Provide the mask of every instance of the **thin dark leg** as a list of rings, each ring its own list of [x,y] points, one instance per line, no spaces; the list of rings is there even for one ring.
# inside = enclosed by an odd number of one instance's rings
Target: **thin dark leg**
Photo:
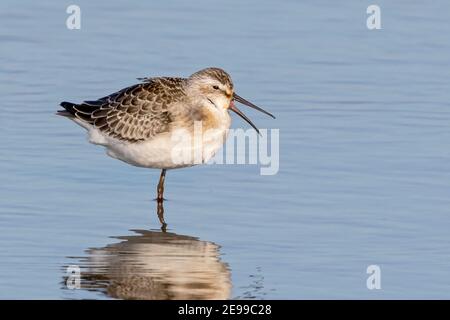
[[[157,189],[157,200],[158,202],[162,202],[164,200],[163,196],[164,190],[164,180],[165,182],[166,169],[162,169],[161,173],[160,178]]]
[[[161,224],[161,230],[166,233],[167,224],[165,223],[164,216],[164,209],[163,205],[164,197],[163,199],[164,188],[164,184],[166,172],[166,169],[162,169],[159,182],[157,188],[157,199],[156,197],[157,203],[157,214]]]

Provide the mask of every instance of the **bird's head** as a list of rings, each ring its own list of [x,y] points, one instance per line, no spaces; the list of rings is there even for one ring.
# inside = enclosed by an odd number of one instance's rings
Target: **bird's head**
[[[236,101],[262,112],[274,118],[276,118],[271,114],[239,96],[235,93],[233,83],[229,74],[220,68],[206,68],[191,75],[187,80],[187,89],[191,97],[197,97],[194,99],[199,99],[200,104],[213,108],[223,113],[229,109],[235,112],[252,126],[255,130],[259,132],[255,125],[235,106],[234,101]]]
[[[191,75],[188,79],[188,88],[192,96],[202,100],[200,101],[203,105],[209,105],[221,111],[226,111],[231,103],[233,96],[233,84],[231,78],[224,70],[217,68],[206,68]]]

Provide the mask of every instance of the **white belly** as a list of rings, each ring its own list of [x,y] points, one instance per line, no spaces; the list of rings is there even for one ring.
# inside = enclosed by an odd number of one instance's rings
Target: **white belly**
[[[190,134],[185,131],[181,131],[178,133],[164,133],[148,141],[131,143],[106,136],[94,128],[90,128],[89,133],[89,141],[94,144],[98,144],[106,147],[108,156],[118,159],[135,166],[150,168],[171,169],[187,167],[199,164],[205,163],[211,159],[224,143],[228,132],[228,126],[208,133],[198,135]]]
[[[126,141],[116,139],[106,135],[96,128],[76,118],[71,119],[81,126],[87,129],[90,143],[104,146],[107,150],[107,154],[112,157],[120,160],[135,166],[150,168],[166,169],[170,169],[187,167],[208,162],[222,146],[226,139],[231,122],[231,118],[226,110],[224,112],[216,114],[220,126],[213,129],[203,129],[201,122],[194,122],[193,129],[189,130],[183,129],[182,125],[174,125],[175,129],[165,133],[160,134],[149,140],[145,141],[131,143]]]

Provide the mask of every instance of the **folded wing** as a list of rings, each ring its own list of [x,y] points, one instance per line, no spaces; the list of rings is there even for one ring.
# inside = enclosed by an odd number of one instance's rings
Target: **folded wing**
[[[86,101],[80,104],[75,104],[67,102],[60,103],[72,116],[97,128],[103,133],[115,138],[132,142],[144,141],[151,139],[158,134],[168,131],[171,120],[169,109],[169,105],[175,102],[183,96],[182,78],[154,78],[146,81],[146,82],[134,85],[107,96],[94,101]],[[177,90],[181,94],[172,94]]]

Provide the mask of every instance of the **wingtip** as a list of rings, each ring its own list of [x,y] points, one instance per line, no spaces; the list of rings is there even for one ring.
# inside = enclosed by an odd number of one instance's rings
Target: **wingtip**
[[[67,111],[65,110],[57,110],[57,112],[53,113],[56,115],[70,118],[74,116],[73,115]]]
[[[60,104],[60,106],[65,107],[63,108],[74,106],[75,104],[70,102],[64,101],[63,100]]]

